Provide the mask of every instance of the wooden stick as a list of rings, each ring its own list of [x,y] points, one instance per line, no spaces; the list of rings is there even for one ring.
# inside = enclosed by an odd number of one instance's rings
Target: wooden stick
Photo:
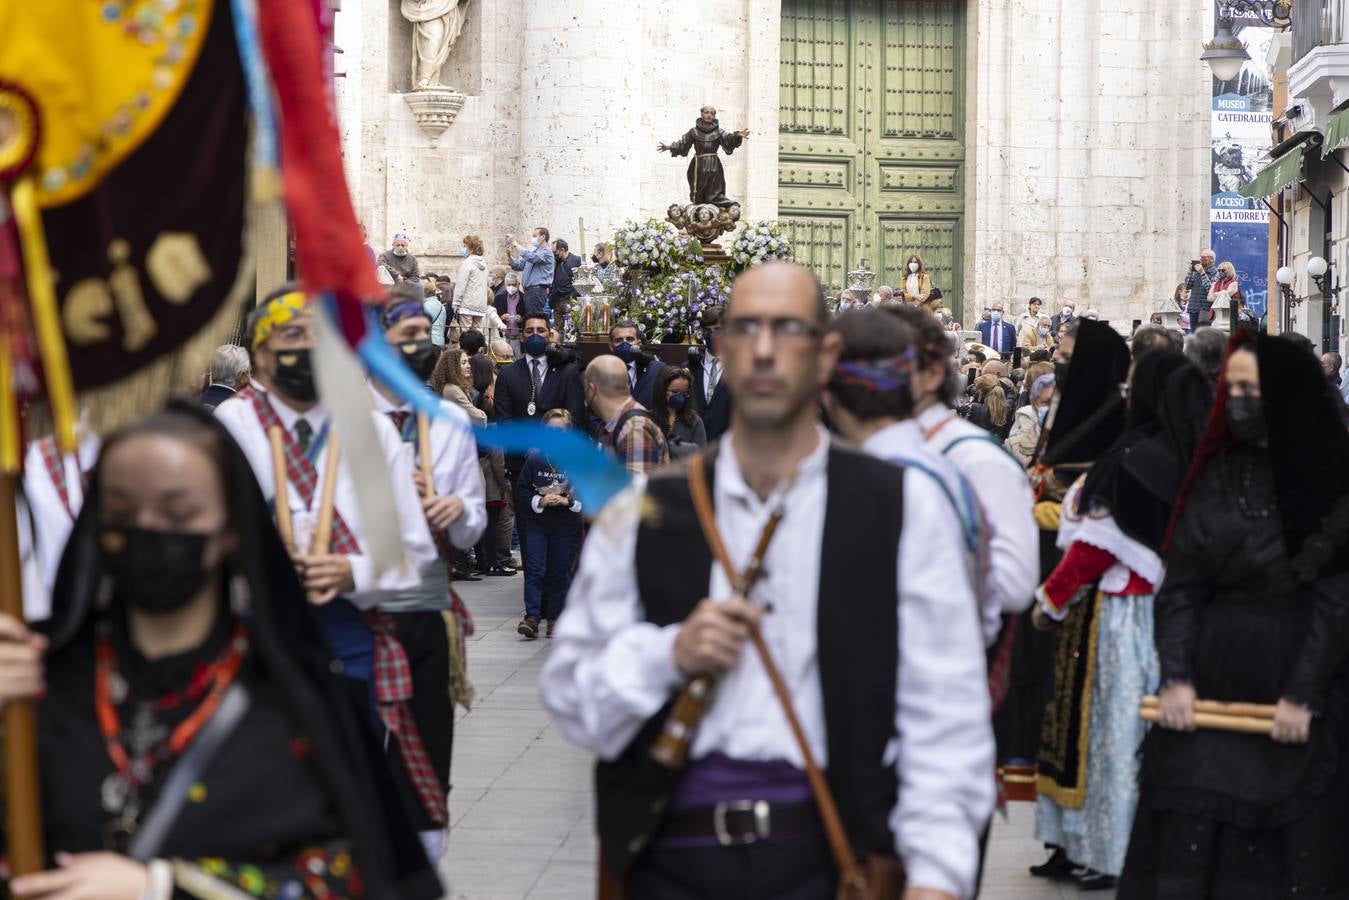
[[[310,551],[310,555],[327,555],[330,549],[338,462],[340,454],[340,448],[337,436],[333,434],[329,439],[318,515]]]
[[[278,424],[268,428],[268,436],[271,448],[275,488],[274,495],[274,510],[277,529],[287,550],[293,557],[296,553],[289,501],[289,482],[285,457],[283,430]]]
[[[1196,712],[1194,716],[1195,724],[1201,728],[1244,733],[1268,735],[1272,733],[1273,720],[1269,719],[1224,715],[1213,713]],[[1146,721],[1155,723],[1159,721],[1159,709],[1151,707],[1141,707],[1140,716]]]
[[[429,423],[427,414],[418,412],[417,421],[420,469],[425,483],[424,497],[428,499],[436,495],[433,481],[429,429]]]
[[[1276,711],[1276,706],[1272,705],[1238,702],[1224,702],[1208,700],[1196,700],[1194,705],[1195,711],[1222,715],[1266,719],[1273,719]],[[1141,703],[1144,708],[1157,708],[1160,704],[1159,697],[1148,695],[1142,698]]]
[[[42,871],[44,866],[42,811],[39,788],[35,702],[26,700],[6,702],[3,709],[3,753],[8,855],[12,875],[31,874]],[[17,510],[18,474],[0,471],[0,610],[23,623],[23,603]]]

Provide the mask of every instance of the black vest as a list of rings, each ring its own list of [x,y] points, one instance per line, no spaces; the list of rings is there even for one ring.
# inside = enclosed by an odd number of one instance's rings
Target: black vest
[[[881,763],[886,745],[895,734],[895,699],[898,652],[897,552],[902,520],[902,472],[898,467],[852,450],[830,445],[827,466],[828,484],[820,568],[817,626],[817,651],[827,735],[828,780],[853,847],[860,854],[895,850],[888,820],[897,798],[897,780],[893,767]],[[651,477],[636,546],[637,583],[644,619],[661,626],[683,621],[708,591],[713,558],[700,530],[683,467],[665,469]],[[597,828],[604,857],[612,871],[620,872],[629,867],[658,831],[680,775],[650,760],[647,753],[666,721],[672,701],[646,723],[618,760],[596,764]],[[700,457],[712,482],[716,446]]]

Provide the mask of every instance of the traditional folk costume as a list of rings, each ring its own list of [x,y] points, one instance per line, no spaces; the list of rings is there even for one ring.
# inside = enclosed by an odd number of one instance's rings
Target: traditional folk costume
[[[95,435],[80,440],[76,453],[61,454],[51,436],[31,442],[25,454],[23,486],[19,512],[25,617],[30,622],[47,618],[50,612],[50,594],[56,579],[57,569],[68,537],[84,500],[88,476],[97,459],[102,443]]]
[[[477,542],[486,524],[486,510],[475,439],[466,413],[446,401],[440,401],[441,411],[449,421],[420,419],[408,404],[395,406],[377,391],[372,390],[374,408],[390,420],[415,459],[420,462],[422,441],[429,441],[429,466],[436,496],[457,496],[464,505],[464,513],[443,532],[431,531],[438,557],[421,569],[421,585],[381,604],[381,611],[394,616],[397,637],[406,650],[413,677],[412,711],[429,757],[446,794],[449,790],[455,704],[468,708],[474,698],[466,666],[466,638],[473,633],[472,616],[450,584],[456,550],[466,550]],[[440,841],[427,842],[433,860],[439,856]]]
[[[396,636],[397,620],[377,608],[421,584],[419,573],[438,558],[412,480],[412,455],[386,416],[371,412],[390,476],[405,557],[412,569],[376,573],[362,543],[364,528],[356,498],[354,474],[344,459],[337,467],[332,534],[332,552],[349,559],[355,590],[316,609],[331,646],[347,677],[367,684],[370,710],[390,736],[388,747],[402,762],[393,766],[420,832],[441,830],[448,821],[443,783],[414,721],[412,681],[414,676],[408,654]],[[321,404],[301,414],[256,385],[217,407],[215,415],[237,441],[266,497],[278,497],[268,430],[273,426],[281,427],[288,480],[284,494],[290,510],[296,548],[308,548],[319,509],[320,472],[324,471],[329,447],[330,420]]]
[[[1139,750],[1146,726],[1137,713],[1142,696],[1157,692],[1158,666],[1153,636],[1153,596],[1165,570],[1159,553],[1172,506],[1212,399],[1203,374],[1181,354],[1166,349],[1145,353],[1133,368],[1127,429],[1065,495],[1058,544],[1065,554],[1037,594],[1043,612],[1061,622],[1075,602],[1093,605],[1091,616],[1078,626],[1089,630],[1087,666],[1090,682],[1080,714],[1086,717],[1085,773],[1076,789],[1062,792],[1051,786],[1037,810],[1037,838],[1063,848],[1069,860],[1107,877],[1120,875],[1136,802]],[[1079,711],[1059,705],[1056,732],[1071,728],[1063,716]]]
[[[1168,571],[1156,598],[1156,637],[1163,685],[1187,681],[1201,700],[1272,704],[1282,699],[1309,709],[1313,716],[1307,744],[1278,744],[1268,735],[1201,728],[1189,734],[1153,726],[1143,745],[1140,800],[1119,894],[1123,898],[1181,897],[1232,900],[1294,896],[1349,897],[1349,860],[1342,849],[1349,805],[1349,675],[1344,664],[1349,643],[1349,438],[1339,420],[1336,402],[1313,356],[1283,339],[1239,333],[1231,346],[1252,346],[1258,359],[1261,399],[1228,397],[1224,380],[1176,507],[1167,555]]]
[[[1052,691],[1042,714],[1037,766],[1037,832],[1043,836],[1058,834],[1062,809],[1080,810],[1084,796],[1096,638],[1094,602],[1073,605],[1069,614],[1053,636],[1052,661]],[[1046,483],[1053,486],[1057,497],[1060,484],[1069,485],[1099,457],[1105,454],[1123,433],[1126,423],[1124,405],[1118,386],[1128,378],[1129,352],[1124,340],[1106,324],[1085,321],[1080,324],[1073,360],[1058,387],[1060,393],[1050,421],[1041,461]],[[1067,875],[1074,868],[1061,845],[1053,839],[1045,841],[1057,849],[1049,862],[1032,870],[1037,875]],[[1041,534],[1057,535],[1063,524],[1057,513],[1041,523]],[[1055,549],[1050,557],[1057,563],[1060,550]]]
[[[109,569],[95,477],[63,558],[54,596],[46,670],[47,693],[38,707],[45,845],[50,849],[76,853],[110,850],[151,864],[146,898],[240,896],[279,898],[376,897],[437,898],[443,890],[424,858],[395,849],[416,839],[379,750],[356,718],[343,682],[329,671],[330,653],[244,456],[219,426],[193,404],[172,406],[173,412],[218,432],[225,454],[221,476],[237,541],[222,574],[227,581],[215,624],[204,644],[180,654],[148,660],[139,653],[127,633],[125,597],[105,589]],[[170,809],[164,831],[154,825]]]
[[[961,524],[939,484],[926,474],[901,469],[832,444],[821,429],[818,448],[764,501],[748,486],[733,451],[734,437],[690,462],[705,468],[717,527],[731,561],[745,562],[772,516],[782,516],[750,600],[772,607],[760,628],[790,692],[813,756],[826,771],[850,843],[857,853],[899,853],[911,884],[969,897],[976,878],[979,833],[993,805],[992,738],[976,601],[967,574]],[[568,738],[597,754],[597,827],[606,866],[634,898],[832,898],[839,882],[803,769],[805,762],[759,658],[750,647],[718,684],[709,709],[692,738],[688,767],[679,774],[654,762],[648,754],[685,679],[673,664],[672,647],[681,624],[703,597],[729,597],[733,589],[699,528],[685,466],[644,478],[608,506],[588,535],[576,583],[541,678],[541,696]],[[887,510],[858,529],[862,507]]]

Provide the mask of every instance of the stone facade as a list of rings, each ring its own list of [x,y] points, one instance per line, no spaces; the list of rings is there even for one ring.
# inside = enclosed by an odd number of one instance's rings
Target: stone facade
[[[586,250],[629,218],[662,217],[669,204],[686,199],[685,159],[674,160],[654,150],[689,128],[702,103],[716,104],[724,127],[751,129],[751,138],[727,163],[729,194],[743,201],[746,219],[772,218],[776,214],[780,0],[633,0],[618,6],[596,0],[546,4],[529,0],[471,0],[464,32],[442,80],[468,97],[456,122],[435,142],[420,130],[400,93],[409,87],[408,29],[395,0],[344,0],[337,22],[340,115],[355,204],[377,248],[396,230],[407,230],[427,270],[446,270],[464,232],[482,235],[492,261],[502,260],[501,236],[544,224],[579,250],[577,220],[584,217]],[[1207,233],[1208,91],[1207,73],[1196,57],[1210,25],[1202,4],[1181,10],[1165,0],[970,0],[968,11],[968,161],[965,226],[965,295],[978,303],[989,299],[1072,298],[1123,324],[1146,315],[1170,292]]]

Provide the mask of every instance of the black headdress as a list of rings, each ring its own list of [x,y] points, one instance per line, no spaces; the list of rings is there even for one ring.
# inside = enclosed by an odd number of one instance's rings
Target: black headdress
[[[1268,445],[1285,544],[1294,573],[1304,582],[1349,571],[1349,466],[1349,434],[1342,425],[1337,405],[1316,358],[1297,345],[1282,338],[1239,331],[1230,341],[1227,355],[1242,349],[1254,350],[1257,358]],[[1205,463],[1231,441],[1226,414],[1227,395],[1225,365],[1211,414],[1172,515],[1172,528],[1188,492]]]
[[[1095,461],[1086,478],[1078,499],[1079,511],[1086,513],[1094,504],[1108,509],[1123,533],[1156,551],[1160,551],[1174,501],[1200,437],[1202,425],[1212,401],[1210,389],[1202,372],[1179,352],[1157,349],[1143,354],[1134,366],[1126,429],[1113,445]]]
[[[1125,429],[1125,417],[1123,401],[1118,386],[1128,377],[1129,351],[1124,339],[1107,324],[1091,320],[1082,320],[1079,324],[1072,358],[1045,445],[1042,461],[1047,465],[1055,467],[1071,464],[1090,464],[1109,448]]]
[[[229,564],[229,575],[243,578],[247,586],[248,608],[240,613],[249,625],[251,648],[291,716],[313,745],[317,769],[348,836],[370,897],[438,898],[443,892],[404,810],[372,730],[360,720],[348,690],[330,670],[331,655],[290,558],[272,524],[271,513],[245,457],[226,430],[197,405],[182,401],[169,404],[168,411],[212,432],[223,449],[223,481],[238,545]],[[99,489],[102,455],[61,561],[53,596],[52,616],[45,628],[52,640],[48,666],[63,665],[62,654],[91,652],[103,567],[99,537],[101,528]]]

